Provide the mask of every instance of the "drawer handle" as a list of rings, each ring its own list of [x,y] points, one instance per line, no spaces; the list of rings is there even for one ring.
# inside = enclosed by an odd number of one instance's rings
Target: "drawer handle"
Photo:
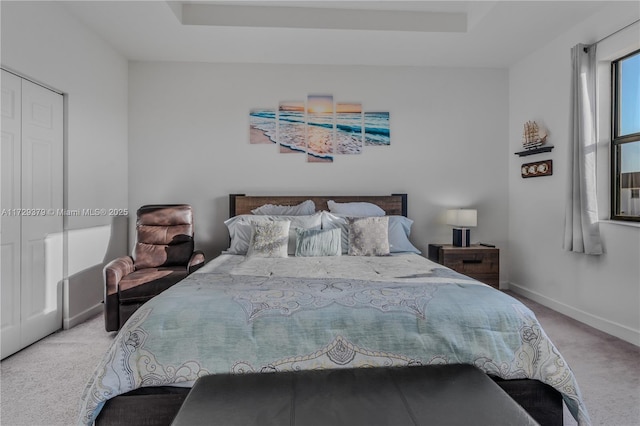
[[[482,260],[480,259],[464,259],[462,260],[463,264],[477,264],[482,263]]]

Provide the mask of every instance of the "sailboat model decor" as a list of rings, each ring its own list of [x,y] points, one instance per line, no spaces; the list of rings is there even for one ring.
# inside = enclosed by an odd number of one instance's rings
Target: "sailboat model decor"
[[[547,136],[545,133],[541,133],[538,124],[534,121],[527,121],[524,125],[522,140],[523,147],[526,149],[536,148],[545,144]]]
[[[535,121],[527,121],[524,125],[522,136],[522,144],[525,151],[516,152],[516,155],[525,156],[545,152],[550,152],[554,147],[550,145],[546,145],[547,135],[539,126]]]

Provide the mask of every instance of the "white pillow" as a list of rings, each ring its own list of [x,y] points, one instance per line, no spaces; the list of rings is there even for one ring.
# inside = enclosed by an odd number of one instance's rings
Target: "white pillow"
[[[311,215],[315,214],[315,203],[311,200],[307,200],[295,206],[290,206],[267,204],[261,206],[250,211],[256,215],[288,215],[292,216]]]
[[[250,243],[252,229],[251,224],[268,222],[280,220],[289,220],[290,222],[288,249],[289,254],[295,254],[296,238],[296,229],[321,229],[321,213],[319,212],[312,215],[300,216],[259,215],[239,215],[228,219],[224,222],[228,229],[231,241],[227,253],[244,255],[246,254]]]
[[[385,211],[375,204],[366,202],[358,202],[338,203],[333,200],[328,200],[327,204],[331,213],[341,214],[347,216],[362,217],[385,216]]]
[[[289,220],[279,220],[275,221],[270,221],[259,223],[252,223],[252,233],[247,253],[247,257],[275,257],[279,258],[288,257],[287,249],[288,245],[290,222]]]
[[[388,236],[391,253],[410,252],[420,254],[421,252],[411,243],[409,239],[411,228],[413,221],[405,216],[399,216],[393,215],[389,217],[389,234]],[[340,228],[342,232],[342,253],[348,253],[349,245],[347,220],[345,216],[335,214],[324,211],[322,214],[322,229],[327,229]]]

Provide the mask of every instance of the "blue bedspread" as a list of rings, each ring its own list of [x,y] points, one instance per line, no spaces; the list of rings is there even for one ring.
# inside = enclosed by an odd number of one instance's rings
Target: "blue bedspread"
[[[490,374],[506,379],[527,378],[540,380],[560,391],[570,411],[580,424],[590,424],[574,375],[529,309],[511,297],[416,255],[410,255],[411,262],[425,263],[418,271],[372,280],[361,280],[353,278],[323,277],[318,273],[305,277],[288,277],[272,273],[241,275],[232,273],[244,262],[243,256],[229,256],[210,272],[196,273],[145,304],[123,327],[87,385],[81,403],[79,424],[91,424],[107,399],[140,387],[151,386],[191,386],[199,376],[220,373],[268,372],[306,369],[437,364],[471,364]]]

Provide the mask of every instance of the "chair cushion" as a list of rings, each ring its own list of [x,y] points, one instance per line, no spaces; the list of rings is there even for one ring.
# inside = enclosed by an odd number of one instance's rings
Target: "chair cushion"
[[[181,225],[164,226],[160,225],[145,225],[139,224],[137,227],[137,242],[149,244],[166,245],[174,245],[192,241],[193,230],[193,226],[189,224]]]
[[[148,205],[140,208],[137,212],[138,216],[136,229],[137,237],[133,255],[135,266],[137,270],[145,268],[165,266],[184,265],[188,262],[194,250],[192,208],[188,205]]]
[[[151,244],[139,241],[136,243],[133,256],[135,260],[134,263],[136,270],[140,270],[146,268],[175,266],[176,265],[186,265],[189,261],[194,249],[194,242],[190,237],[188,241],[176,244]],[[155,227],[158,228],[167,228],[165,227]]]
[[[193,217],[191,205],[182,204],[184,205],[146,205],[137,210],[138,220],[137,224],[144,225],[161,226],[184,225],[191,225],[193,222]]]
[[[169,267],[147,268],[142,270],[138,270],[124,277],[119,284],[119,299],[120,303],[138,303],[147,301],[183,279],[187,276],[187,270],[186,266],[176,266],[174,267]]]

